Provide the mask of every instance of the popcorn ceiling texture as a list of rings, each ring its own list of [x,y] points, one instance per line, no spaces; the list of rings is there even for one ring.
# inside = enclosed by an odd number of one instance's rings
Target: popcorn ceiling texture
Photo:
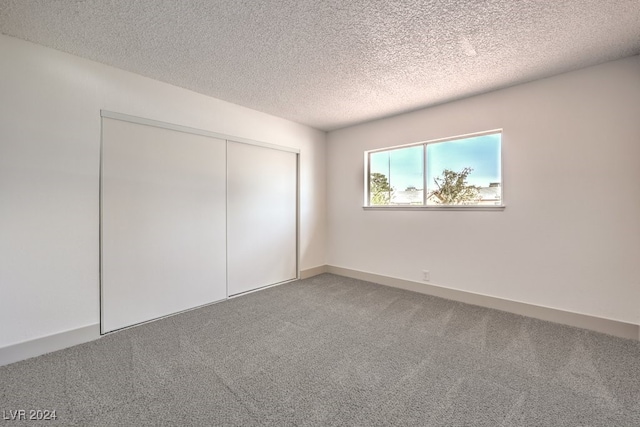
[[[325,1],[309,0],[171,0],[159,1],[137,0],[0,0],[0,32],[84,57],[214,97],[325,130],[331,130],[440,103],[640,53],[640,0],[550,0],[546,1],[478,0]]]

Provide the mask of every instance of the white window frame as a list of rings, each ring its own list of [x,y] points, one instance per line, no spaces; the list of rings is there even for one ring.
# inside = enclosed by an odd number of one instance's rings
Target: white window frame
[[[475,211],[501,211],[505,209],[504,194],[503,157],[502,153],[503,141],[503,129],[495,129],[491,130],[448,137],[401,145],[393,146],[364,151],[364,200],[363,209],[368,210],[452,210]],[[427,152],[426,145],[471,138],[494,134],[501,134],[500,149],[500,175],[501,197],[499,205],[427,205],[426,200],[428,196],[427,191]],[[399,149],[414,147],[417,146],[424,146],[423,155],[423,205],[370,205],[370,160],[371,154]]]

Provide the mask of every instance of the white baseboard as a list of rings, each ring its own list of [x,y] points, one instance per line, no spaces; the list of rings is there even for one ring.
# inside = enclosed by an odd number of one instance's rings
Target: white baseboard
[[[604,333],[623,338],[640,340],[640,325],[571,312],[514,301],[428,284],[345,268],[328,265],[324,265],[301,271],[300,278],[304,279],[325,273],[329,273],[371,282],[479,306],[496,309],[521,315]],[[100,327],[98,323],[82,327],[34,339],[0,348],[0,366],[5,365],[87,342],[100,338]]]
[[[407,290],[479,306],[490,308],[539,319],[599,332],[627,339],[640,340],[640,325],[608,319],[520,302],[458,290],[443,287],[432,284],[428,284],[345,268],[328,265],[325,269],[326,272],[338,275],[372,282],[383,285]]]
[[[0,366],[5,365],[37,356],[70,347],[100,338],[100,327],[98,323],[34,339],[0,348]]]
[[[319,266],[312,268],[300,271],[300,279],[304,279],[308,278],[328,272],[328,266],[326,265],[321,265],[323,266]]]

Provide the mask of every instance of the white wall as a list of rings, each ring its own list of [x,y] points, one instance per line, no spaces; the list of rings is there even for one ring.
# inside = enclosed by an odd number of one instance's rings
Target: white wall
[[[6,36],[0,37],[0,347],[97,323],[99,319],[98,268],[98,206],[100,109],[104,109],[261,141],[297,148],[301,149],[301,237],[300,242],[301,270],[325,264],[325,133],[311,128],[97,63]]]
[[[432,284],[543,306],[638,324],[640,317],[640,56],[629,58],[435,107],[328,133],[327,171],[328,187],[328,261],[330,265],[420,282],[422,269],[430,269]],[[505,210],[501,212],[455,211],[363,211],[363,151],[371,149],[487,130],[503,128],[503,173]]]

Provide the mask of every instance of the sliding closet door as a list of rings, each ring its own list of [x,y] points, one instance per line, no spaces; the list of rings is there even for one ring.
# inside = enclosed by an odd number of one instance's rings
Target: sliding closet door
[[[104,333],[226,298],[225,216],[226,204],[225,190],[226,170],[225,160],[226,142],[215,138],[103,117],[103,145],[101,179],[101,326]]]
[[[295,279],[297,275],[297,153],[228,141],[227,155],[228,177],[227,221],[228,225],[228,294],[233,295],[269,285]]]

